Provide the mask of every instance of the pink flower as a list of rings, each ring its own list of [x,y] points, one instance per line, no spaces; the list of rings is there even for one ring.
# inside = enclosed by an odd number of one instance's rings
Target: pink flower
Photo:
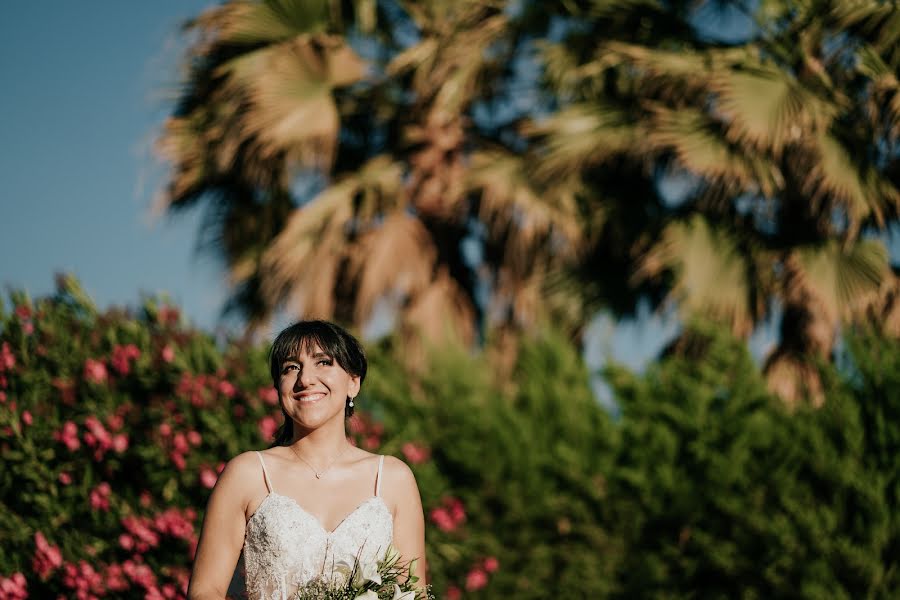
[[[272,440],[278,428],[278,424],[275,418],[271,416],[264,416],[258,423],[258,428],[261,435],[264,440]]]
[[[125,346],[116,345],[113,349],[110,362],[114,369],[121,375],[128,375],[131,370],[131,362],[140,357],[140,350],[133,344],[129,344]]]
[[[445,503],[448,508],[451,517],[455,522],[460,523],[464,522],[466,520],[466,516],[462,501],[457,498],[448,498]]]
[[[106,424],[110,431],[117,431],[121,429],[124,424],[124,420],[122,416],[118,414],[113,414],[106,417]]]
[[[105,573],[105,586],[109,591],[120,592],[128,589],[129,583],[125,577],[124,570],[121,565],[115,564],[111,564],[107,566]]]
[[[129,445],[129,440],[127,435],[123,433],[113,435],[112,445],[113,449],[118,453],[122,453],[126,451]]]
[[[275,388],[271,387],[263,387],[258,390],[258,394],[262,401],[266,404],[272,406],[277,406],[279,398],[278,392]]]
[[[123,549],[127,550],[131,550],[134,546],[135,542],[133,537],[127,534],[123,533],[118,537],[119,544]]]
[[[31,308],[29,306],[22,304],[17,305],[14,311],[15,315],[21,320],[26,320],[30,319],[33,313]]]
[[[2,345],[0,345],[0,372],[13,369],[16,363],[15,357],[12,352],[8,343],[4,341]]]
[[[446,509],[442,507],[439,507],[432,510],[429,515],[431,520],[436,524],[439,529],[445,532],[449,532],[456,529],[456,525]]]
[[[156,587],[156,577],[152,570],[145,564],[141,564],[135,560],[126,560],[122,565],[123,570],[130,580],[147,590]]]
[[[183,455],[176,451],[170,452],[170,458],[175,466],[179,471],[183,471],[186,467],[186,461]]]
[[[84,378],[90,382],[97,384],[102,384],[106,382],[108,378],[108,372],[106,366],[102,361],[91,359],[90,358],[85,361],[84,368]]]
[[[63,485],[69,485],[72,483],[72,479],[71,475],[67,472],[61,472],[58,477],[59,482]]]
[[[114,447],[114,441],[111,435],[100,420],[93,416],[90,416],[85,419],[85,427],[88,431],[84,434],[83,439],[88,446],[94,449],[94,459],[100,461],[108,450]]]
[[[217,466],[216,468],[216,472],[217,474],[221,474],[225,467],[226,466],[224,462],[220,462]]]
[[[191,445],[195,446],[199,446],[202,442],[202,438],[200,434],[196,430],[192,430],[187,433],[187,440]]]
[[[171,345],[167,345],[162,348],[160,355],[162,359],[166,363],[172,363],[175,357],[175,352]]]
[[[449,585],[446,591],[446,596],[447,600],[459,600],[462,596],[462,592],[459,587],[453,585]]]
[[[158,315],[158,319],[161,324],[166,325],[174,325],[178,323],[180,319],[180,314],[178,308],[174,307],[164,306],[160,308]]]
[[[44,536],[41,532],[36,532],[34,536],[36,549],[32,564],[33,569],[40,579],[45,580],[53,571],[61,566],[63,562],[61,553],[58,547],[50,545]]]
[[[24,321],[22,327],[23,333],[27,336],[31,336],[34,331],[34,324],[30,321]]]
[[[363,442],[363,446],[367,449],[372,450],[379,447],[381,441],[378,435],[371,435],[364,438]]]
[[[137,541],[139,546],[142,545],[146,548],[151,548],[159,546],[159,536],[152,526],[153,522],[148,517],[134,516],[129,516],[122,519],[122,524],[126,531]]]
[[[76,450],[80,447],[80,443],[78,435],[77,425],[71,421],[65,421],[62,431],[54,433],[54,438],[62,443],[72,452]]]
[[[154,517],[153,522],[153,526],[158,533],[184,540],[189,541],[193,538],[194,528],[192,520],[195,516],[194,512],[189,510],[181,511],[176,508],[170,508]]]
[[[102,482],[92,490],[89,495],[89,500],[91,508],[95,510],[99,510],[108,511],[110,506],[109,499],[111,492],[110,485],[106,482]]]
[[[482,570],[478,568],[473,569],[467,574],[465,586],[468,591],[476,591],[485,587],[488,582],[488,575]]]
[[[8,578],[4,578],[0,577],[0,600],[26,600],[28,597],[27,586],[27,582],[24,576],[21,572],[16,572]]]
[[[213,488],[217,481],[218,476],[213,470],[205,466],[200,472],[200,481],[203,486],[209,489]]]
[[[33,421],[33,417],[29,410],[25,410],[21,415],[21,419],[24,424],[28,426],[32,425]]]
[[[221,394],[227,398],[232,398],[236,395],[237,389],[231,382],[227,381],[220,381],[218,385],[218,389]]]
[[[458,498],[449,497],[444,499],[441,506],[434,509],[429,513],[431,520],[443,531],[448,532],[453,531],[458,528],[460,524],[466,520],[466,514],[462,503]]]
[[[484,558],[483,565],[484,570],[488,573],[492,573],[498,570],[499,566],[499,562],[497,558],[492,556]]]
[[[170,436],[172,432],[171,424],[165,422],[160,424],[159,429],[160,434],[164,437]]]
[[[75,596],[80,600],[89,600],[105,594],[102,575],[94,570],[92,566],[82,559],[77,565],[69,564],[65,564],[64,571],[63,584],[67,587],[76,591]]]
[[[412,464],[420,464],[426,462],[430,456],[430,452],[428,448],[419,444],[411,442],[403,443],[401,450],[408,461]]]
[[[7,399],[7,396],[5,392],[1,391],[0,392],[0,403],[5,403]]]
[[[172,441],[174,449],[178,452],[183,454],[189,452],[189,445],[186,436],[180,432],[175,434]]]

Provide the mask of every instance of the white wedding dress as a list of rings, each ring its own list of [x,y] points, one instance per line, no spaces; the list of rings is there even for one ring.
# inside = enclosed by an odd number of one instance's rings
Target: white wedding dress
[[[365,500],[343,519],[333,531],[326,531],[317,518],[306,511],[292,498],[278,494],[272,486],[262,455],[256,452],[261,464],[268,493],[247,523],[243,552],[246,592],[249,600],[287,600],[297,588],[322,574],[331,574],[333,565],[343,561],[352,565],[357,556],[363,562],[380,559],[392,542],[393,530],[392,515],[380,495],[381,474],[384,456],[379,457],[374,496]]]

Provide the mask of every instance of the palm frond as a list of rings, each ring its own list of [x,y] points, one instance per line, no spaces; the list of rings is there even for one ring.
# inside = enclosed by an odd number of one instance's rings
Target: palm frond
[[[222,4],[201,14],[191,25],[201,30],[205,35],[215,39],[218,44],[250,45],[264,43],[275,43],[293,38],[299,35],[325,32],[328,28],[332,2],[328,0],[267,0],[263,2],[247,0],[239,0]]]
[[[535,172],[537,177],[549,180],[558,177],[567,178],[622,154],[640,158],[646,149],[647,131],[629,112],[613,105],[598,102],[573,105],[537,123],[531,123],[523,128],[525,134],[539,139],[539,152],[536,159]]]
[[[734,195],[747,191],[758,191],[767,196],[772,196],[784,187],[784,178],[777,165],[754,152],[736,147],[725,140],[720,125],[711,120],[704,112],[694,109],[668,110],[660,108],[655,111],[656,125],[651,132],[649,138],[658,151],[672,150],[681,164],[689,171],[698,175],[723,188],[726,193]]]
[[[891,63],[894,68],[898,66],[896,61],[900,58],[900,14],[895,3],[878,0],[843,0],[833,3],[829,17],[839,29],[856,31],[863,37],[870,40],[870,44],[880,53],[890,56]]]
[[[835,326],[842,320],[849,320],[860,313],[877,295],[883,283],[890,274],[887,250],[881,240],[863,239],[846,246],[835,240],[812,246],[800,247],[789,260],[789,272],[793,274],[785,281],[787,299],[797,299],[801,302],[813,302]]]
[[[356,281],[354,319],[355,323],[364,323],[369,319],[378,300],[389,294],[395,294],[404,298],[414,297],[431,285],[437,252],[429,232],[418,219],[403,210],[389,215],[378,225],[363,235],[349,254],[350,267],[348,275],[351,280]]]
[[[746,257],[742,254],[734,240],[726,231],[710,226],[702,216],[694,215],[690,220],[670,223],[663,232],[662,239],[643,256],[633,278],[637,282],[660,276],[665,272],[671,272],[673,279],[670,296],[688,316],[702,315],[724,322],[738,335],[748,335],[755,320],[750,294],[751,280]]]
[[[319,167],[330,165],[340,123],[332,93],[334,89],[357,81],[363,75],[364,63],[347,44],[338,38],[315,38],[301,37],[242,55],[222,65],[218,71],[229,80],[225,93],[234,96],[234,103],[241,104],[241,98],[248,98],[239,120],[239,129],[228,134],[253,142],[258,153],[265,159],[283,155],[287,161]]]
[[[579,187],[578,180],[556,182],[554,186],[538,190],[528,174],[527,158],[501,150],[484,150],[472,154],[468,174],[468,190],[479,193],[479,217],[488,227],[496,238],[508,237],[508,253],[524,253],[542,243],[548,243],[551,236],[555,241],[554,252],[560,255],[575,255],[584,237],[583,227],[575,197]]]
[[[265,252],[260,268],[261,292],[269,306],[276,307],[287,298],[298,314],[309,314],[315,308],[315,314],[330,316],[334,306],[334,293],[339,266],[352,254],[353,249],[349,244],[355,229],[363,229],[386,211],[395,211],[402,207],[402,198],[398,197],[400,170],[385,157],[376,157],[368,162],[359,172],[329,187],[308,203],[294,211],[283,231],[276,237]]]
[[[716,108],[721,114],[727,129],[729,139],[736,143],[773,152],[776,156],[780,155],[787,144],[799,140],[805,136],[827,130],[837,111],[836,106],[823,100],[805,88],[783,70],[762,66],[741,70],[719,71],[712,88],[718,95]]]
[[[402,317],[402,328],[407,339],[424,339],[433,343],[448,339],[466,344],[470,344],[474,337],[474,308],[467,294],[449,274],[446,268],[440,268],[429,286],[414,297]]]

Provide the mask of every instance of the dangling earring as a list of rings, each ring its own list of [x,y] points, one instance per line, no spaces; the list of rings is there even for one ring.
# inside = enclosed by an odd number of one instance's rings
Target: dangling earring
[[[351,408],[355,407],[354,406],[354,398],[350,396],[348,406]]]

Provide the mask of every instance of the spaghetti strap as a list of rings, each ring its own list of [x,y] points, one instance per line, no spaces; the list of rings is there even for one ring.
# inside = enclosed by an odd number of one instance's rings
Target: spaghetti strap
[[[376,478],[375,496],[377,497],[380,496],[380,489],[383,463],[384,461],[384,455],[379,456],[379,463]]]
[[[266,484],[267,488],[270,493],[274,492],[274,490],[269,477],[267,471],[263,458],[260,452],[256,451],[256,453],[261,464],[263,472],[265,484]]]

